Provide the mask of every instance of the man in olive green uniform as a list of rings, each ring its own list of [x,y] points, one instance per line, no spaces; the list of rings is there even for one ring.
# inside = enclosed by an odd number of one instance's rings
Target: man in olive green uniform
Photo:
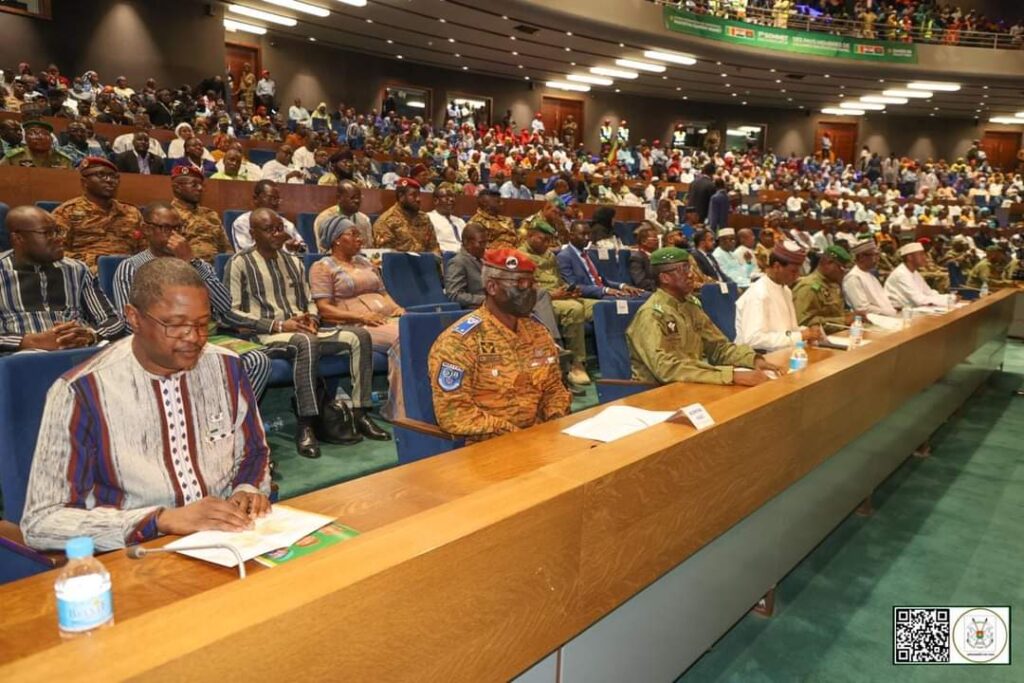
[[[923,237],[918,240],[925,247],[925,265],[919,270],[929,286],[941,293],[948,293],[950,285],[948,270],[943,266],[938,265],[936,259],[941,257],[939,245],[939,240],[944,240],[945,236],[939,235],[934,242],[929,238]]]
[[[107,159],[99,157],[86,157],[79,165],[83,195],[67,201],[55,208],[52,214],[55,221],[65,233],[64,248],[67,257],[83,261],[95,275],[97,268],[97,258],[103,255],[133,255],[147,246],[143,237],[141,213],[134,206],[115,200],[120,178],[116,166]]]
[[[880,243],[879,247],[880,251],[879,255],[878,268],[879,276],[883,281],[902,263],[901,259],[896,252],[896,244],[891,240],[885,240]]]
[[[489,248],[515,248],[519,240],[512,219],[500,215],[502,204],[500,193],[496,190],[487,189],[479,192],[478,197],[478,209],[468,222],[473,222],[481,225],[486,229]]]
[[[555,231],[545,220],[535,220],[520,249],[536,266],[534,277],[538,288],[548,293],[566,347],[572,354],[572,363],[568,376],[569,381],[577,385],[586,385],[591,381],[585,369],[586,355],[584,323],[592,319],[594,300],[578,299],[565,285],[560,274],[555,255],[550,248],[551,241],[557,239]]]
[[[938,260],[938,264],[944,268],[948,267],[951,263],[959,267],[961,273],[965,276],[980,262],[975,251],[969,248],[969,244],[966,238],[961,235],[957,235],[952,238],[951,244],[951,248],[944,253]]]
[[[1003,246],[999,244],[992,244],[986,248],[986,257],[971,270],[967,279],[967,287],[978,289],[987,284],[989,289],[994,289],[1016,285],[1013,279],[1013,272],[1016,268],[1016,263],[1010,259]]]
[[[692,296],[693,286],[690,274],[690,256],[685,250],[674,247],[666,247],[653,252],[650,257],[658,285],[657,290],[639,309],[626,331],[633,379],[637,381],[663,384],[675,381],[715,384],[757,385],[768,379],[767,370],[779,372],[779,368],[768,362],[750,347],[731,343],[714,324]],[[737,367],[752,371],[735,372]]]
[[[793,300],[799,324],[803,327],[822,325],[836,329],[841,329],[852,322],[853,315],[845,312],[841,284],[846,273],[853,262],[852,256],[840,246],[834,245],[829,247],[822,253],[817,268],[808,275],[801,277],[793,287]]]
[[[59,151],[53,149],[52,126],[48,123],[40,121],[27,121],[21,125],[24,132],[25,146],[11,150],[7,155],[0,160],[0,165],[47,168],[74,168],[74,162],[70,157]]]
[[[563,218],[565,204],[560,198],[556,197],[547,201],[540,211],[525,218],[520,224],[518,234],[523,240],[534,224],[543,221],[555,230],[552,244],[559,245],[568,243],[569,234]]]
[[[198,167],[190,166],[176,166],[172,172],[172,192],[174,197],[171,204],[183,221],[182,234],[189,242],[194,256],[212,264],[216,253],[233,253],[233,249],[225,231],[220,217],[215,210],[198,205],[202,197],[204,178]]]
[[[381,214],[374,223],[372,229],[375,247],[407,252],[428,252],[441,253],[433,226],[428,216],[420,209],[420,183],[410,178],[401,178],[395,183],[396,203]]]

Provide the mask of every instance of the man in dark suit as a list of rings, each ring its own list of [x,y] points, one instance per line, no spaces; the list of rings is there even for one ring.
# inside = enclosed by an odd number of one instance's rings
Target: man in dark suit
[[[656,227],[646,222],[636,229],[637,249],[630,252],[629,261],[629,272],[632,285],[647,291],[654,291],[657,286],[657,282],[650,259],[650,254],[659,248],[658,231]]]
[[[632,297],[646,294],[641,290],[629,284],[603,279],[585,251],[590,242],[590,225],[585,221],[576,221],[571,225],[569,243],[557,255],[557,263],[563,280],[568,286],[576,289],[582,297],[592,299]]]
[[[161,175],[165,173],[163,160],[150,152],[150,138],[146,131],[137,130],[133,135],[132,144],[132,150],[114,155],[114,162],[120,172],[148,175]]]
[[[714,179],[715,193],[710,200],[708,219],[707,226],[710,230],[717,231],[723,228],[727,227],[729,214],[731,209],[730,201],[724,179],[720,178]]]
[[[705,276],[720,282],[732,282],[722,270],[711,252],[715,245],[715,238],[714,233],[708,230],[698,230],[694,235],[695,248],[691,252],[697,266]]]
[[[688,204],[694,207],[698,215],[701,222],[706,222],[709,211],[711,197],[715,192],[715,187],[712,177],[716,169],[714,163],[709,163],[704,166],[701,174],[690,185],[687,197]]]

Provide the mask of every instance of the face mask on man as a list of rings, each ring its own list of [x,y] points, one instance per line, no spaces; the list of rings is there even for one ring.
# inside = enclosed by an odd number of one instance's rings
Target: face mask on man
[[[537,291],[535,287],[520,289],[513,284],[508,285],[499,282],[499,287],[503,295],[495,298],[495,302],[500,310],[505,313],[517,317],[527,317],[536,305],[537,297]]]

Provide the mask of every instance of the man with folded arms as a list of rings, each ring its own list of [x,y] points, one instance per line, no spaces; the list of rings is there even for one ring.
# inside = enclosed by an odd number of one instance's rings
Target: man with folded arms
[[[845,312],[841,284],[846,273],[852,262],[852,257],[845,249],[837,245],[830,245],[824,250],[815,271],[808,275],[800,278],[793,288],[793,297],[799,323],[804,326],[821,325],[831,329],[842,329],[852,324],[855,316],[865,314],[860,310]]]
[[[693,283],[690,273],[690,256],[685,250],[667,246],[650,254],[658,288],[638,311],[626,331],[633,380],[663,384],[676,381],[715,384],[757,385],[767,380],[766,370],[779,370],[750,347],[730,343],[705,313],[699,303],[692,297]],[[734,368],[749,368],[750,372],[736,372]]]
[[[903,262],[895,268],[886,280],[885,291],[892,305],[900,308],[930,306],[945,307],[948,302],[947,296],[942,294],[928,286],[920,271],[926,261],[923,245],[917,241],[902,245],[898,253]]]
[[[892,305],[881,284],[873,272],[877,266],[879,255],[878,248],[872,237],[867,238],[853,246],[852,251],[855,265],[843,278],[842,288],[846,301],[853,309],[885,316],[896,317],[899,313]]]
[[[21,527],[28,545],[41,550],[61,550],[69,538],[90,535],[100,551],[151,540],[161,534],[186,534],[203,530],[239,531],[251,527],[254,519],[269,512],[268,448],[255,399],[236,354],[206,343],[210,309],[206,287],[192,266],[178,259],[159,258],[139,268],[124,315],[135,332],[59,378],[49,390],[32,465]]]

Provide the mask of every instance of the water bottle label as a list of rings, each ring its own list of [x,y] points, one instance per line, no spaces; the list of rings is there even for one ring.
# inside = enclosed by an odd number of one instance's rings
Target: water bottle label
[[[791,357],[789,361],[789,369],[792,373],[801,369],[801,363],[799,358],[795,357]]]
[[[86,598],[74,600],[57,598],[58,622],[61,630],[69,632],[82,632],[98,627],[110,620],[113,616],[111,592],[109,589],[99,594]]]

